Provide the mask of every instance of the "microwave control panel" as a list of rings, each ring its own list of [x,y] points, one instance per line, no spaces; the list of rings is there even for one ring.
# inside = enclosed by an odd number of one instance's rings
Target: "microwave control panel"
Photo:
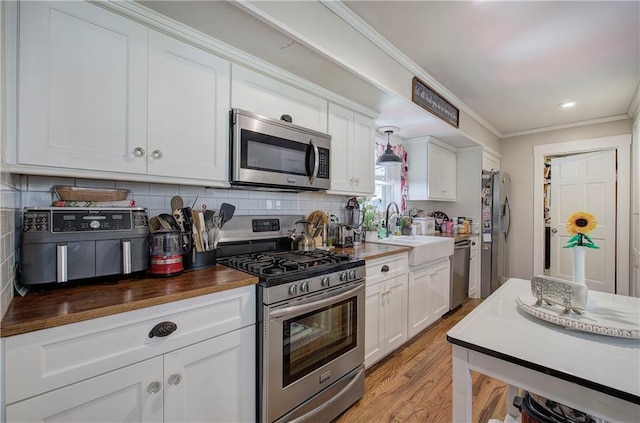
[[[319,148],[319,165],[317,177],[324,179],[329,179],[329,164],[330,150],[323,148]]]

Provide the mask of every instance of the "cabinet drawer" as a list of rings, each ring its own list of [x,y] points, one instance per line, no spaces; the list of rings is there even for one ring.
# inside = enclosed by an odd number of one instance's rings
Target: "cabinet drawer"
[[[249,286],[105,317],[5,338],[5,380],[7,404],[122,367],[255,323],[255,286]],[[150,332],[158,323],[168,321],[176,323],[177,329],[166,337],[149,337]]]
[[[369,261],[366,262],[366,284],[369,285],[375,284],[408,272],[408,257],[407,253],[404,253],[388,257],[380,258]]]

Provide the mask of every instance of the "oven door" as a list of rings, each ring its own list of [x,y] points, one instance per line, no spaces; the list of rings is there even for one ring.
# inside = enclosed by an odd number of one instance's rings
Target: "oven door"
[[[327,135],[318,133],[255,115],[243,111],[232,114],[232,168],[231,183],[235,185],[259,185],[304,190],[318,190],[330,188],[329,172],[330,140]]]
[[[262,416],[271,422],[312,397],[364,363],[364,281],[362,280],[317,294],[303,300],[283,305],[265,306],[265,348],[262,365],[263,386],[262,399]]]

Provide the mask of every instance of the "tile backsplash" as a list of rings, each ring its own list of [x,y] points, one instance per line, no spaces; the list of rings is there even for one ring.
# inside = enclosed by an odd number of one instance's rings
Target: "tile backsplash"
[[[80,179],[54,177],[30,176],[21,176],[20,187],[21,207],[49,207],[57,197],[52,191],[52,186],[58,185],[99,188],[121,188],[130,190],[129,198],[134,200],[137,207],[147,208],[150,216],[171,212],[170,200],[173,196],[179,195],[183,198],[185,206],[200,208],[205,204],[207,209],[217,210],[223,202],[235,205],[237,215],[268,215],[297,214],[306,215],[315,210],[321,210],[329,214],[335,214],[341,221],[348,196],[311,192],[295,193],[221,189],[179,185]]]

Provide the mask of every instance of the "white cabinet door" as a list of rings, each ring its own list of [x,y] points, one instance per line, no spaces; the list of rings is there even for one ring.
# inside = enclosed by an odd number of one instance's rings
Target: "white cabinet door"
[[[414,270],[409,273],[408,304],[408,330],[410,338],[414,336],[435,322],[443,315],[449,311],[450,281],[450,264],[448,259]]]
[[[28,399],[6,406],[6,422],[33,422],[37,421],[86,423],[91,422],[164,422],[162,389],[163,363],[162,357],[157,357],[126,367]]]
[[[20,2],[19,142],[18,149],[18,162],[22,164],[76,168],[80,169],[142,173],[146,172],[145,158],[135,156],[135,148],[145,148],[147,136],[147,28],[95,5],[84,2]]]
[[[490,171],[496,171],[500,170],[500,159],[492,154],[491,154],[483,150],[482,155],[482,169]]]
[[[329,103],[328,132],[332,137],[331,152],[331,193],[351,195],[371,195],[375,189],[375,132],[373,120],[367,118],[341,106]]]
[[[410,200],[423,200],[456,201],[456,153],[438,145],[428,139],[413,139],[405,145],[408,155],[408,195]]]
[[[433,265],[429,287],[430,293],[428,307],[432,311],[433,321],[436,321],[449,311],[449,305],[451,281],[450,266],[450,262],[448,258]]]
[[[456,196],[456,154],[429,142],[428,149],[428,196],[430,199],[449,200],[455,201]]]
[[[149,30],[149,104],[148,149],[147,153],[148,173],[152,175],[169,176],[224,181],[228,179],[228,118],[230,87],[230,62],[157,31]]]
[[[354,176],[356,180],[357,193],[368,195],[373,194],[375,190],[375,122],[371,119],[354,112],[354,159],[353,166]]]
[[[276,119],[280,119],[282,115],[292,116],[293,124],[324,133],[327,131],[327,101],[321,98],[238,65],[233,64],[232,70],[231,107],[243,109],[253,113]]]
[[[353,148],[353,133],[354,129],[353,124],[354,118],[353,111],[347,109],[330,103],[329,105],[328,126],[328,133],[332,136],[331,143],[330,171],[331,173],[331,191],[344,192],[350,193],[354,187],[352,185],[353,179],[352,175],[353,171],[350,165],[354,159],[352,156]]]
[[[468,292],[469,298],[479,298],[480,270],[481,262],[479,254],[479,241],[474,239],[471,243],[470,257],[469,280],[469,290]]]
[[[390,352],[402,345],[408,339],[407,328],[407,300],[408,278],[407,274],[404,274],[385,281],[384,313],[385,333],[385,352]]]
[[[253,325],[165,354],[164,361],[165,368],[164,373],[165,422],[254,422],[256,418],[255,402],[255,327]]]
[[[384,317],[384,312],[383,303],[385,296],[383,295],[385,287],[384,282],[379,283],[366,286],[365,305],[365,357],[364,361],[367,368],[384,356],[385,352]]]

